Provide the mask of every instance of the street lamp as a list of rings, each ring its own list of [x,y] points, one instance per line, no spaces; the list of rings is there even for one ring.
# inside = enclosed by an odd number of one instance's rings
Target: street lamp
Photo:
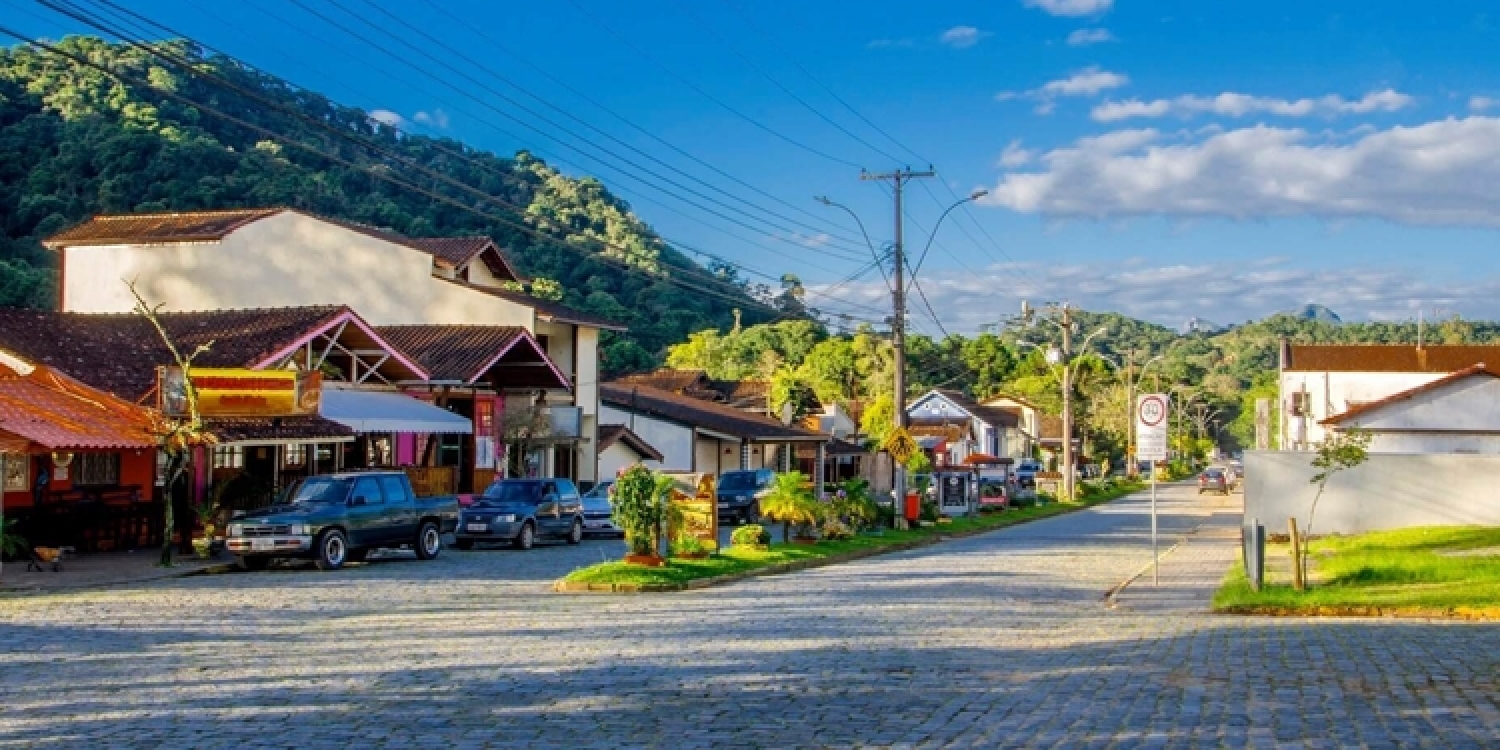
[[[1063,423],[1062,428],[1063,494],[1067,500],[1073,499],[1075,492],[1075,462],[1072,442],[1073,434],[1073,417],[1071,391],[1073,379],[1074,353],[1072,338],[1076,331],[1073,316],[1076,308],[1065,302],[1060,305],[1048,306],[1052,315],[1040,318],[1058,327],[1062,336],[1061,348],[1050,348],[1047,353],[1048,363],[1054,365],[1061,364],[1062,376]],[[1023,300],[1021,307],[1021,319],[1029,324],[1038,317],[1028,302]],[[1086,336],[1077,351],[1086,351],[1094,338],[1108,330],[1108,326],[1102,326]]]
[[[825,196],[815,196],[814,200],[826,206],[837,208],[842,210],[854,219],[871,253],[875,265],[880,271],[888,286],[890,282],[889,278],[885,271],[882,257],[875,247],[862,221],[857,214],[846,206],[833,201]]]
[[[1102,354],[1096,355],[1114,364],[1119,369],[1127,371],[1124,378],[1127,388],[1126,430],[1127,444],[1127,476],[1134,477],[1138,475],[1138,462],[1136,461],[1135,424],[1136,395],[1139,385],[1152,365],[1164,360],[1164,354],[1154,356],[1143,365],[1138,375],[1133,372],[1134,352],[1127,352],[1126,365],[1122,367],[1119,361]]]
[[[912,283],[915,283],[916,276],[923,264],[934,241],[938,228],[951,212],[960,206],[970,202],[976,201],[989,194],[987,189],[977,189],[968,196],[957,201],[944,210],[935,224],[931,232],[917,263],[912,270]]]

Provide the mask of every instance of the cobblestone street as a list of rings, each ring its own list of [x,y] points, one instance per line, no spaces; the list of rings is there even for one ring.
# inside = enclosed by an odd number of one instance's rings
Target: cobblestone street
[[[327,575],[308,570],[182,578],[133,586],[0,599],[0,745],[21,747],[864,747],[1494,747],[1500,744],[1500,629],[1492,625],[1368,620],[1307,621],[1216,617],[1201,612],[1207,600],[1164,607],[1105,607],[1103,594],[1150,562],[1147,505],[1141,495],[1091,510],[911,552],[691,593],[627,597],[566,596],[547,593],[548,582],[574,567],[618,554],[617,540],[532,550],[447,551],[433,563],[391,559]],[[1238,507],[1177,486],[1163,491],[1163,550],[1187,531]]]

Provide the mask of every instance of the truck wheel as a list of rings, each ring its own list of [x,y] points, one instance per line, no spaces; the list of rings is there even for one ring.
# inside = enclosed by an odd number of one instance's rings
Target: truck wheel
[[[414,548],[418,560],[431,560],[438,556],[442,548],[441,534],[437,524],[430,521],[420,524]]]
[[[474,540],[470,539],[458,538],[455,542],[455,547],[460,550],[471,550],[474,546]]]
[[[535,533],[533,525],[529,521],[524,523],[522,528],[516,537],[513,543],[514,547],[519,550],[528,550],[533,547],[535,539]]]
[[[236,560],[237,567],[244,571],[253,572],[257,572],[266,570],[271,562],[271,558],[262,556],[238,556]]]
[[[347,560],[349,551],[345,534],[341,530],[332,529],[324,532],[318,539],[315,554],[315,564],[320,570],[327,571],[339,570]]]
[[[571,545],[576,545],[581,543],[583,539],[583,524],[581,520],[575,519],[572,524],[566,542]]]

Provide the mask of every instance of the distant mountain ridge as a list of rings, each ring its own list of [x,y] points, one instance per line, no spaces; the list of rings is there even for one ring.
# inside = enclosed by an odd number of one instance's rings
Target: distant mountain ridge
[[[1328,307],[1311,302],[1285,314],[1298,318],[1334,324],[1343,324],[1341,317]]]

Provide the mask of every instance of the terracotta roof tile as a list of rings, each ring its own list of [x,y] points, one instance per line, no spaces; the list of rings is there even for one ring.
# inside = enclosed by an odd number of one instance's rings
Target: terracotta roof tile
[[[1336,425],[1398,402],[1410,399],[1466,378],[1482,375],[1493,378],[1500,378],[1500,373],[1489,370],[1482,362],[1425,384],[1394,394],[1385,398],[1357,405],[1339,414],[1321,420],[1321,425]]]
[[[148,430],[151,420],[148,411],[78,382],[49,368],[39,367],[28,375],[0,376],[0,435],[14,436],[52,450],[154,448],[157,442]]]
[[[376,332],[394,347],[409,355],[437,381],[479,382],[493,371],[500,387],[535,388],[570,388],[567,379],[546,356],[536,339],[523,327],[427,324],[377,327]],[[529,363],[546,363],[544,368],[529,366]]]
[[[503,280],[521,281],[524,277],[513,267],[495,242],[487,236],[466,236],[462,237],[432,237],[410,238],[407,243],[433,255],[439,264],[455,268],[463,268],[477,258],[482,259],[486,266],[494,275]]]
[[[136,314],[93,314],[7,309],[0,309],[0,348],[27,360],[69,372],[81,381],[132,402],[143,397],[155,387],[155,368],[170,363],[171,356],[147,320]],[[212,340],[213,347],[194,361],[202,367],[247,367],[259,364],[267,357],[347,312],[346,307],[314,307],[172,313],[161,313],[161,322],[180,348],[189,351]]]
[[[600,425],[598,429],[599,435],[598,451],[601,453],[618,442],[622,442],[645,460],[664,461],[664,456],[659,451],[626,427],[622,425]]]
[[[144,214],[101,215],[45,239],[42,244],[53,249],[68,246],[109,245],[129,243],[146,244],[216,241],[244,225],[272,216],[285,210],[280,208],[258,208],[209,211]]]
[[[710,382],[704,371],[699,369],[681,369],[663,368],[651,372],[634,374],[619,378],[616,382],[648,386],[677,393],[708,389]]]
[[[1413,345],[1308,345],[1292,344],[1288,348],[1289,354],[1285,369],[1289,371],[1312,372],[1406,372],[1447,373],[1462,370],[1479,363],[1490,363],[1500,367],[1500,345],[1433,345],[1420,348]]]
[[[725,405],[646,386],[617,383],[601,384],[601,399],[613,406],[649,416],[658,416],[667,420],[759,442],[826,440],[827,436],[795,426],[787,426],[777,421]]]

